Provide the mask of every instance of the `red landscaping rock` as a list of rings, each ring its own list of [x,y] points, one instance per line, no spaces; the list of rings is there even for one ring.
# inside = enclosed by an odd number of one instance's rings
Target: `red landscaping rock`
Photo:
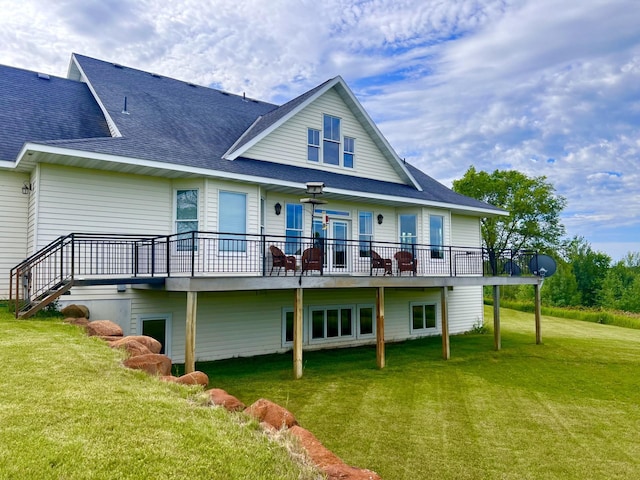
[[[90,316],[89,311],[87,307],[83,305],[71,304],[63,308],[60,312],[63,316],[68,317],[81,318],[83,317],[89,320]]]
[[[336,455],[328,449],[309,431],[297,425],[290,428],[289,432],[293,435],[298,438],[302,447],[306,450],[312,462],[327,475],[327,480],[381,480],[381,477],[376,473],[370,470],[353,467],[346,464]]]
[[[328,449],[309,431],[299,425],[295,425],[289,429],[291,434],[298,438],[302,446],[307,452],[310,458],[315,465],[322,469],[332,465],[336,465],[343,464],[342,460],[336,455]]]
[[[327,476],[327,480],[382,480],[380,476],[377,473],[367,469],[359,469],[342,463],[341,465],[331,465],[325,469],[321,469]]]
[[[151,353],[130,358],[124,361],[123,365],[128,368],[142,370],[151,375],[168,376],[171,374],[172,363],[170,358],[165,355]]]
[[[124,338],[114,341],[108,343],[111,348],[117,348],[126,350],[129,358],[153,353],[143,344],[129,337],[122,337]]]
[[[87,335],[92,336],[109,337],[114,336],[123,337],[123,331],[121,327],[117,324],[109,320],[96,320],[88,323],[86,327]]]
[[[223,407],[229,411],[241,411],[245,409],[245,404],[235,397],[229,394],[225,390],[215,388],[205,391],[209,395],[211,404],[218,405]]]
[[[187,385],[200,385],[205,387],[209,384],[209,379],[207,375],[203,372],[195,371],[190,373],[183,375],[177,379],[176,383]]]
[[[268,423],[277,429],[290,428],[298,423],[293,414],[284,408],[266,399],[259,399],[246,409],[245,408],[245,413],[255,418],[259,421]]]
[[[89,323],[88,319],[84,317],[68,317],[63,320],[63,322],[69,324],[84,327]]]
[[[162,344],[157,340],[152,337],[144,335],[133,335],[125,337],[120,341],[124,342],[129,341],[128,339],[136,341],[144,345],[149,349],[151,353],[155,353],[157,354],[161,352],[162,348]]]

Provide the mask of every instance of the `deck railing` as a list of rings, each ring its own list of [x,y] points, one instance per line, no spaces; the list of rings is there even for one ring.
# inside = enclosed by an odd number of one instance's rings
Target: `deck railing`
[[[11,296],[17,303],[29,303],[45,297],[51,292],[78,279],[191,276],[252,276],[319,275],[464,276],[523,275],[535,271],[536,254],[532,252],[507,250],[491,253],[480,247],[449,246],[403,243],[242,234],[197,231],[166,236],[112,235],[74,233],[60,238],[19,264],[11,270]],[[285,258],[284,263],[278,255],[272,252],[281,252]]]

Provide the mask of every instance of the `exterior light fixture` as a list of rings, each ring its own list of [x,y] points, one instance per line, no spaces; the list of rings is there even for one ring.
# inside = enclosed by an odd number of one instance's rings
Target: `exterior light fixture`
[[[377,220],[378,224],[382,224],[383,222],[383,218],[384,218],[382,214],[378,214],[377,216]]]
[[[278,216],[281,214],[282,206],[279,202],[274,205],[275,214]]]
[[[26,195],[31,193],[33,190],[33,186],[31,183],[27,183],[26,180],[23,184],[22,189],[22,194]]]

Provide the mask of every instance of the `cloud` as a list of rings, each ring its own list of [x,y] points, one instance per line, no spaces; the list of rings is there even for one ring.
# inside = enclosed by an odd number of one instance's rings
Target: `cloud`
[[[265,100],[283,102],[338,74],[344,77],[399,154],[447,185],[461,176],[470,164],[485,170],[515,168],[529,175],[545,175],[570,202],[564,219],[571,234],[617,236],[615,228],[640,234],[640,166],[640,41],[635,0],[455,0],[324,0],[240,0],[162,2],[158,0],[66,0],[54,3],[43,0],[14,1],[0,0],[0,63],[65,76],[70,53],[76,52]]]

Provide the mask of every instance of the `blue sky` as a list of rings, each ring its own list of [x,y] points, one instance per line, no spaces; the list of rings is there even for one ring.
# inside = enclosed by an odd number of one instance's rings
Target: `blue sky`
[[[0,63],[65,76],[71,52],[75,52],[265,100],[283,102],[338,74],[343,76],[399,155],[448,186],[472,164],[479,170],[516,169],[530,176],[545,175],[569,202],[562,219],[570,236],[583,235],[594,247],[618,260],[629,251],[640,251],[640,6],[636,0],[378,0],[367,1],[329,0],[216,1],[40,0],[0,1]]]

